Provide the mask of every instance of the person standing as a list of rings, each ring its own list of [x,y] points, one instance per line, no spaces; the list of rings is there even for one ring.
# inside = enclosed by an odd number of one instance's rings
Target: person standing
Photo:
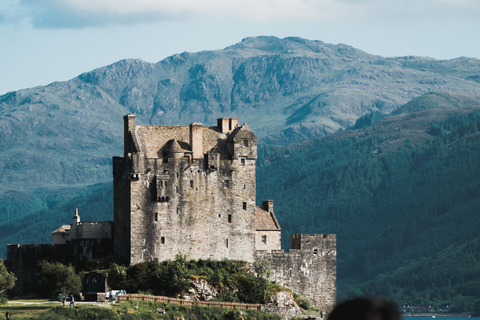
[[[6,320],[10,320],[10,313],[7,311],[6,315],[5,313]]]
[[[71,294],[70,308],[72,308],[72,306],[75,307],[75,300],[73,294]]]

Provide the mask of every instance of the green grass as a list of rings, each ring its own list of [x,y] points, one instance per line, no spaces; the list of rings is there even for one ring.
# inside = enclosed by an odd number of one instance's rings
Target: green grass
[[[16,300],[13,304],[10,300],[6,305],[0,305],[0,316],[4,316],[8,310],[11,315],[11,319],[37,319],[40,315],[46,311],[51,309],[56,306],[60,305],[60,302],[57,303],[47,302],[49,300],[42,300],[39,299],[35,300]],[[29,303],[28,304],[18,303],[19,302]]]

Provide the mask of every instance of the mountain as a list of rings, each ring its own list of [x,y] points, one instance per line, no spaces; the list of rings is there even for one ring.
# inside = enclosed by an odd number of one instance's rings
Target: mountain
[[[480,93],[480,83],[473,81],[480,68],[480,60],[463,58],[451,60],[440,60],[412,57],[388,58],[372,55],[343,44],[336,45],[296,38],[254,37],[221,50],[176,54],[157,63],[150,63],[139,60],[125,60],[88,72],[68,81],[8,93],[0,97],[0,147],[7,152],[0,153],[0,194],[14,199],[29,196],[32,190],[57,190],[111,181],[111,157],[122,153],[122,116],[131,112],[136,114],[140,124],[187,124],[199,120],[206,125],[215,125],[215,119],[222,116],[234,116],[250,125],[264,144],[288,144],[326,135],[352,125],[358,117],[376,110],[386,114],[394,111],[413,98],[428,92],[459,92],[468,97],[477,97]]]

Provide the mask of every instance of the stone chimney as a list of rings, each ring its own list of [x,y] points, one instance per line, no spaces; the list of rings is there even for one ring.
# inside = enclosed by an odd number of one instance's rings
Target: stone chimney
[[[72,221],[73,219],[72,224],[73,229],[75,225],[76,226],[79,222],[80,224],[80,216],[78,214],[78,208],[75,209],[75,214],[72,219]]]
[[[268,212],[270,213],[273,212],[273,200],[264,200],[262,203],[263,208]]]
[[[217,126],[220,130],[221,133],[228,133],[230,130],[230,119],[223,117],[218,119],[217,120]]]
[[[231,131],[235,129],[237,127],[238,123],[238,118],[230,118],[229,121],[229,131]]]
[[[202,137],[203,139],[202,130],[202,124],[199,122],[195,122],[190,125],[190,143],[192,150],[193,155],[193,159],[201,159],[204,157],[203,150],[203,144]]]

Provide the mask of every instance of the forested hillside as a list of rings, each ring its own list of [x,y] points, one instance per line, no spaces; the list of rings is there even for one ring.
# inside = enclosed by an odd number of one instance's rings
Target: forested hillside
[[[408,137],[412,132],[392,126],[388,135],[385,126],[396,122],[388,118],[376,122],[377,130],[372,127],[350,132],[344,132],[289,148],[264,148],[260,150],[258,163],[257,200],[269,198],[275,199],[275,211],[281,224],[285,242],[288,234],[300,232],[338,234],[338,271],[340,292],[347,293],[352,287],[371,294],[396,294],[396,298],[409,299],[414,289],[416,300],[449,299],[458,294],[473,295],[471,291],[464,290],[473,279],[480,277],[477,253],[464,258],[471,263],[453,263],[448,259],[439,259],[437,268],[428,268],[421,263],[440,257],[445,250],[462,245],[480,236],[480,178],[480,110],[468,113],[454,113],[444,120],[431,124],[425,123],[423,144],[415,144]],[[409,266],[414,270],[428,270],[436,280],[428,284],[413,280],[411,273],[401,269]],[[403,141],[394,151],[389,147],[394,141]],[[361,285],[367,281],[377,279],[372,284]],[[456,273],[454,278],[447,277],[448,273]]]

